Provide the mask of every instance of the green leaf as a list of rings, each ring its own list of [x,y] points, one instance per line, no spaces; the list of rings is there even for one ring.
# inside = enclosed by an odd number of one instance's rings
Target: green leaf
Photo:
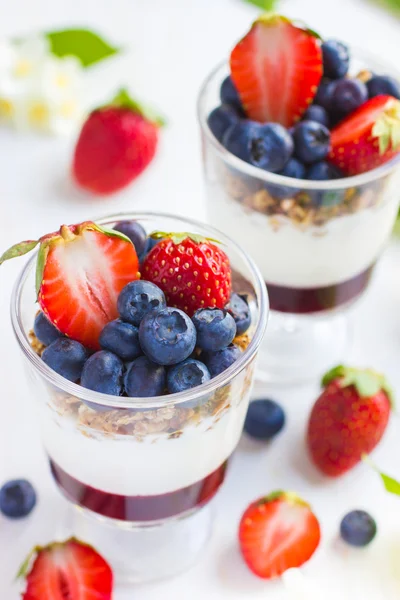
[[[128,242],[132,244],[132,241],[124,234],[116,230],[107,227],[101,226],[100,226],[96,224],[95,227],[97,230],[111,237],[119,238],[120,239]]]
[[[378,138],[379,148],[380,154],[382,155],[390,148],[394,150],[400,146],[400,101],[392,99],[388,101],[383,110],[374,124],[372,130],[372,136]]]
[[[21,256],[27,253],[36,247],[39,242],[38,240],[27,240],[14,245],[4,252],[0,258],[0,266],[4,262],[13,258]]]
[[[244,0],[244,1],[257,7],[265,11],[274,11],[279,1],[280,0]]]
[[[72,56],[78,58],[84,67],[90,66],[110,56],[117,54],[121,49],[111,45],[97,34],[87,29],[68,29],[57,31],[44,33],[51,45],[51,50],[53,54],[59,57]]]
[[[22,564],[21,565],[16,575],[15,579],[17,580],[21,578],[23,578],[28,574],[30,565],[31,565],[34,556],[40,552],[42,547],[36,546],[29,553]]]
[[[155,112],[152,108],[147,105],[140,103],[131,97],[127,89],[121,88],[113,99],[110,104],[113,106],[127,108],[143,116],[144,118],[158,126],[163,126],[166,124],[166,120]]]
[[[335,379],[339,378],[344,376],[345,370],[345,369],[344,365],[339,365],[333,368],[324,375],[322,379],[322,387],[325,387]]]
[[[198,244],[203,243],[208,241],[216,243],[220,243],[217,239],[205,237],[199,234],[195,234],[187,232],[169,232],[155,231],[150,234],[150,238],[161,240],[159,239],[167,238],[171,239],[175,245],[181,244],[184,240],[188,238]]]
[[[382,390],[387,394],[392,408],[394,407],[394,400],[393,391],[385,376],[370,369],[359,369],[340,365],[335,367],[325,374],[322,380],[322,386],[325,386],[335,379],[340,379],[340,385],[342,388],[354,385],[360,397],[370,398]]]
[[[35,283],[36,295],[38,298],[43,278],[43,274],[46,261],[49,249],[49,243],[43,242],[40,247],[37,258],[35,278]]]
[[[378,473],[381,478],[385,488],[389,493],[400,496],[400,482],[389,476],[380,471],[367,455],[363,454],[362,459],[363,461],[370,466]]]

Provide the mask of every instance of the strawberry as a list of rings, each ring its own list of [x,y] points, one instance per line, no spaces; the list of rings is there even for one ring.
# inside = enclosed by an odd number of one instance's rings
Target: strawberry
[[[347,175],[356,175],[378,167],[391,159],[400,152],[400,101],[386,95],[381,95],[372,98],[363,104],[335,127],[331,133],[331,150],[328,158],[331,163],[338,167]]]
[[[140,277],[138,270],[139,266],[138,258],[133,244],[126,236],[114,230],[106,230],[92,222],[85,222],[77,225],[61,226],[60,231],[46,235],[35,241],[28,241],[17,244],[4,253],[0,260],[0,264],[6,260],[26,253],[40,243],[36,271],[36,289],[40,306],[50,321],[64,334],[94,350],[99,348],[99,335],[105,325],[118,316],[117,305],[118,294],[126,284]]]
[[[252,503],[243,514],[239,528],[239,538],[240,548],[244,559],[251,571],[259,577],[267,579],[280,576],[288,569],[299,567],[311,558],[320,543],[320,528],[318,520],[311,510],[310,506],[293,493],[278,491],[271,494]]]
[[[231,76],[239,95],[246,114],[251,119],[262,122],[276,122],[290,128],[300,118],[314,98],[323,73],[323,62],[320,42],[315,33],[294,24],[284,16],[265,14],[256,20],[248,33],[235,47],[231,53],[230,60]]]
[[[146,109],[130,98],[126,90],[122,89],[111,103],[92,112],[84,124],[76,145],[73,161],[73,174],[77,183],[84,188],[96,194],[111,194],[126,186],[142,173],[154,157],[157,148],[159,133],[159,127],[162,123],[161,119],[156,118]]]
[[[215,241],[195,234],[185,233],[179,234],[158,232],[151,235],[153,238],[161,240],[151,251],[144,260],[142,267],[142,274],[143,278],[154,283],[164,291],[168,305],[183,309],[190,317],[198,308],[209,307],[223,308],[230,298],[231,288],[231,271],[229,259],[223,250],[214,244]]]
[[[392,398],[392,392],[383,375],[367,369],[363,370],[341,366],[337,366],[327,373],[322,380],[323,390],[313,407],[308,423],[307,442],[311,457],[316,466],[325,474],[334,477],[339,476],[351,469],[360,461],[363,455],[371,452],[380,441],[386,429],[390,414]]]
[[[26,589],[22,596],[22,600],[112,600],[113,576],[110,567],[104,559],[90,546],[72,538],[62,543],[57,542],[44,547],[35,547],[20,569],[18,577],[26,577]],[[35,557],[32,567],[29,569],[33,556]]]

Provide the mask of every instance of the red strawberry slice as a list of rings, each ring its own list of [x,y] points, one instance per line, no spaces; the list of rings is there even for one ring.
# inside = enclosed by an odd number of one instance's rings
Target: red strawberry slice
[[[277,122],[287,127],[292,126],[302,115],[315,96],[323,71],[322,53],[319,40],[314,33],[294,25],[289,19],[278,15],[263,15],[257,20],[244,38],[236,45],[231,54],[230,60],[231,76],[237,89],[247,116],[254,120],[262,122]]]
[[[77,225],[69,226],[63,225],[58,232],[44,236],[40,240],[36,278],[38,301],[43,311],[52,323],[64,334],[92,349],[99,349],[98,338],[103,327],[118,316],[117,301],[119,293],[126,284],[138,278],[139,261],[134,246],[128,238],[114,230],[105,230],[90,221]],[[31,250],[35,242],[23,242],[13,247],[4,254],[0,262]]]
[[[390,96],[381,95],[373,98],[366,102],[336,126],[331,132],[331,150],[329,156],[329,161],[338,167],[348,175],[356,175],[376,168],[390,160],[400,152],[400,101]]]
[[[72,538],[62,543],[54,543],[42,548],[38,547],[34,549],[32,554],[36,555],[32,568],[28,571],[32,556],[31,554],[21,568],[19,576],[26,576],[26,589],[22,596],[22,600],[112,600],[113,578],[111,569],[105,560],[90,546],[82,543]]]
[[[239,529],[239,538],[240,548],[244,559],[251,571],[259,577],[267,579],[280,576],[288,569],[298,567],[310,559],[319,545],[320,539],[320,527],[317,519],[311,510],[310,506],[293,493],[278,491],[258,500],[250,505],[242,516]]]

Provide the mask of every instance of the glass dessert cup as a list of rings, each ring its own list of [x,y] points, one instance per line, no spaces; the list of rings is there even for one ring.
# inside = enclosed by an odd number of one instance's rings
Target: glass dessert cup
[[[381,167],[361,175],[328,181],[317,181],[293,179],[259,169],[235,157],[219,143],[208,127],[207,118],[212,109],[220,104],[219,93],[221,83],[229,73],[229,66],[225,63],[216,68],[203,84],[198,101],[198,116],[202,133],[203,158],[209,221],[239,243],[252,257],[259,266],[268,290],[271,311],[267,336],[261,350],[260,368],[256,375],[260,380],[273,383],[295,383],[313,379],[335,364],[344,360],[350,347],[349,325],[346,310],[367,288],[376,262],[389,239],[399,207],[400,161],[398,156]],[[355,52],[350,71],[356,73],[366,68],[374,72],[396,74],[389,68],[368,55]]]
[[[261,274],[250,258],[237,245],[215,229],[187,219],[160,214],[117,214],[98,220],[99,224],[111,227],[119,220],[136,219],[148,230],[190,231],[219,240],[231,261],[234,291],[247,293],[252,314],[252,327],[236,342],[244,348],[241,356],[233,365],[205,385],[177,394],[148,398],[126,398],[97,393],[70,382],[53,371],[39,358],[40,346],[32,344],[31,330],[37,308],[34,285],[36,256],[32,257],[23,270],[13,292],[11,314],[14,331],[24,356],[31,382],[31,389],[37,400],[41,433],[53,476],[62,493],[72,504],[72,528],[75,535],[96,547],[110,563],[119,582],[146,581],[170,576],[184,570],[193,564],[208,540],[211,531],[212,515],[209,503],[224,480],[229,459],[240,438],[251,389],[256,358],[267,322],[268,298]]]

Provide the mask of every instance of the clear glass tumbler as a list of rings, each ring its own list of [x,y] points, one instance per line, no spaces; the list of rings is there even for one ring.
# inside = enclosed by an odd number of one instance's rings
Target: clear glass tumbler
[[[225,63],[216,68],[203,84],[198,101],[198,116],[202,133],[203,154],[209,221],[239,243],[258,264],[268,289],[271,312],[266,342],[261,349],[259,377],[265,381],[289,383],[315,378],[335,363],[343,361],[349,346],[348,319],[343,311],[365,291],[371,278],[374,266],[390,236],[397,213],[400,199],[400,161],[398,157],[379,168],[361,175],[330,181],[297,180],[261,170],[232,155],[216,139],[207,124],[207,118],[212,109],[220,104],[219,92],[222,80],[229,74],[229,66]],[[355,74],[365,68],[378,73],[391,73],[390,67],[381,64],[374,58],[354,51],[351,71]]]
[[[219,240],[232,262],[234,291],[247,294],[252,314],[252,326],[237,342],[243,349],[241,356],[231,367],[201,387],[173,395],[137,399],[100,394],[70,382],[51,370],[40,358],[41,346],[32,342],[31,330],[37,308],[34,285],[36,256],[32,257],[23,270],[13,292],[11,314],[14,331],[26,361],[27,370],[31,378],[31,390],[37,401],[41,433],[53,476],[61,491],[74,506],[72,524],[74,535],[96,546],[110,562],[119,581],[143,581],[170,576],[187,568],[195,561],[208,539],[211,531],[211,514],[209,504],[223,482],[229,459],[240,438],[250,394],[256,357],[267,324],[268,298],[261,274],[250,258],[232,241],[215,229],[190,220],[161,214],[132,214],[116,214],[96,221],[109,227],[123,219],[136,219],[149,231],[189,231]]]

